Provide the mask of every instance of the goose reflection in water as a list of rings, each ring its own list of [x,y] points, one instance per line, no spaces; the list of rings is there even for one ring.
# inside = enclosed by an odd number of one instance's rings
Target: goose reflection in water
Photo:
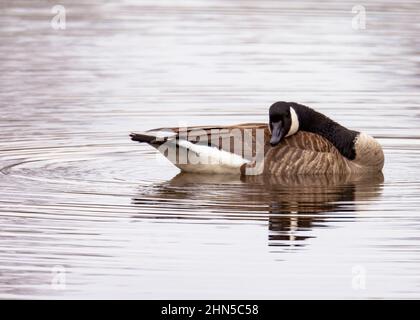
[[[164,219],[188,219],[192,220],[201,219],[233,220],[250,221],[268,221],[269,232],[268,237],[270,246],[289,246],[299,247],[304,245],[306,239],[314,237],[313,228],[328,227],[332,220],[343,219],[350,221],[356,218],[355,212],[360,210],[364,205],[368,211],[369,201],[375,200],[380,196],[384,179],[382,173],[376,173],[372,175],[318,176],[291,176],[287,177],[261,176],[247,176],[242,177],[215,175],[205,175],[181,173],[169,181],[146,187],[142,186],[138,194],[133,199],[134,204],[142,207],[142,212],[146,206],[149,213],[145,218]]]

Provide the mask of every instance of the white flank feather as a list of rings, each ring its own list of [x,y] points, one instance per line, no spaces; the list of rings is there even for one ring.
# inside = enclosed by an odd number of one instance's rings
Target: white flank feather
[[[219,150],[218,148],[204,145],[194,144],[185,140],[179,140],[178,145],[182,148],[188,150],[188,164],[183,164],[179,163],[175,164],[184,171],[195,172],[218,173],[228,173],[230,174],[235,173],[239,174],[242,165],[249,163],[249,161],[236,154],[231,153],[224,150]]]

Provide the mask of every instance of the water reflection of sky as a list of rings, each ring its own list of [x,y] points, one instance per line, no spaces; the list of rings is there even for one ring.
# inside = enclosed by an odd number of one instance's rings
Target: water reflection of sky
[[[366,3],[366,30],[352,30],[352,2],[208,1],[176,3],[147,1],[89,2],[62,1],[67,13],[65,30],[51,29],[51,1],[8,1],[0,3],[0,59],[1,63],[0,84],[0,226],[1,250],[0,297],[83,297],[200,298],[371,297],[419,297],[418,231],[420,134],[419,127],[419,43],[418,4],[382,2]],[[310,105],[347,126],[373,134],[384,146],[386,161],[383,178],[360,181],[203,181],[183,176],[150,148],[130,142],[127,133],[156,127],[267,121],[267,107],[275,100],[296,101]],[[66,268],[67,287],[63,292],[51,289],[51,268],[57,264]],[[367,273],[365,291],[352,289],[352,268],[361,266]]]

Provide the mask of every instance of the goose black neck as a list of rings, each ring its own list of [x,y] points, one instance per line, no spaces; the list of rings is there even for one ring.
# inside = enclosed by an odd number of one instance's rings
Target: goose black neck
[[[324,115],[306,106],[295,103],[289,104],[295,109],[299,122],[299,130],[310,132],[320,135],[330,141],[338,150],[341,154],[350,160],[354,160],[356,156],[355,145],[355,140],[359,133],[359,132],[347,129]]]

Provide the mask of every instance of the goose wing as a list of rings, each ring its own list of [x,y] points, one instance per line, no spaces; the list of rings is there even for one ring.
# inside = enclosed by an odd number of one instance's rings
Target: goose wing
[[[269,174],[280,175],[313,174],[342,172],[343,168],[346,167],[346,162],[335,147],[326,139],[319,135],[309,132],[299,131],[299,132],[283,140],[281,144],[274,148],[272,148],[266,153],[264,164],[264,171]]]
[[[260,147],[264,148],[264,152],[267,152],[266,143],[269,132],[267,124],[261,123],[245,123],[241,124],[228,126],[202,126],[171,128],[160,128],[154,129],[144,132],[130,134],[131,139],[135,141],[148,143],[156,147],[168,141],[176,141],[179,145],[179,141],[187,141],[199,145],[205,145],[213,147],[242,156],[249,153],[251,157],[255,154],[255,150]],[[259,135],[257,130],[261,130]]]

